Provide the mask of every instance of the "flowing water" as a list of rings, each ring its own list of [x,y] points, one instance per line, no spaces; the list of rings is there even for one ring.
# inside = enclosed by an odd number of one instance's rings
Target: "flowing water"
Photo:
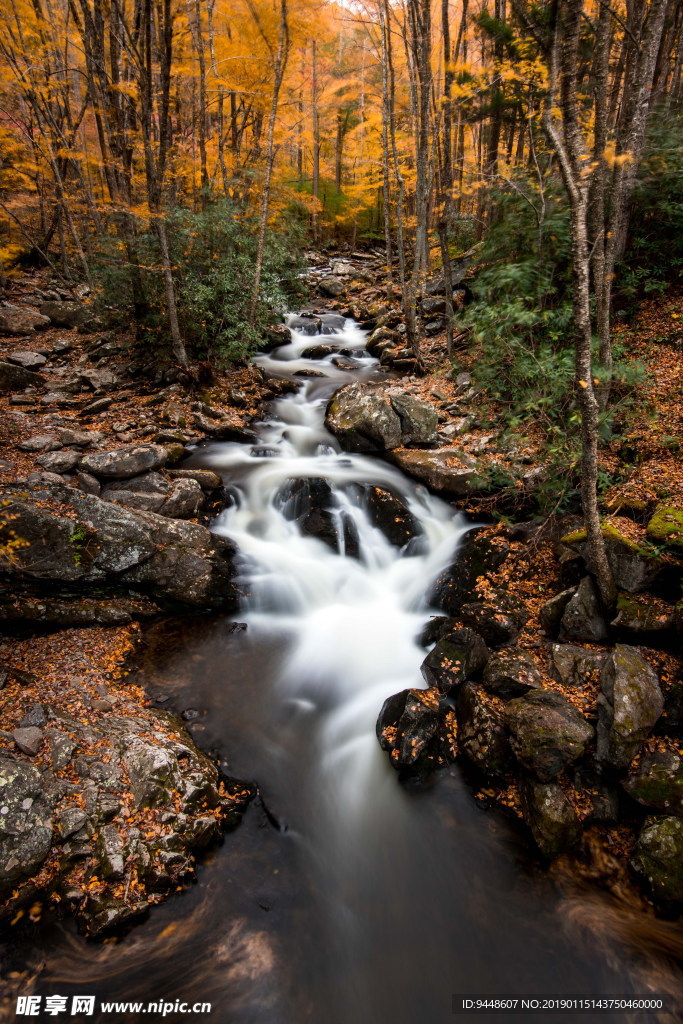
[[[235,499],[212,527],[238,544],[247,602],[239,617],[248,627],[239,632],[226,617],[153,627],[142,675],[154,696],[166,706],[198,708],[203,713],[191,726],[199,743],[219,756],[229,774],[258,781],[261,795],[240,826],[200,867],[198,884],[165,903],[118,945],[88,945],[67,923],[56,924],[35,938],[42,992],[93,992],[106,999],[210,1000],[218,1024],[443,1024],[450,1020],[453,993],[627,993],[644,987],[616,946],[599,942],[593,928],[580,933],[568,927],[566,903],[561,905],[547,881],[531,873],[523,831],[496,813],[481,812],[456,767],[442,773],[433,786],[412,791],[401,785],[375,738],[375,723],[385,697],[419,682],[424,652],[415,639],[432,611],[424,604],[430,581],[451,559],[469,524],[448,506],[375,457],[344,454],[324,426],[325,405],[335,389],[352,379],[372,379],[381,371],[364,350],[365,335],[349,320],[340,331],[322,340],[292,332],[292,343],[256,360],[269,374],[302,380],[299,390],[275,402],[254,444],[212,444],[197,450],[192,463],[221,473]],[[301,533],[295,518],[299,480],[328,481],[339,535],[358,546],[359,558]],[[400,551],[373,525],[359,495],[362,484],[381,486],[400,496],[423,527],[423,538]],[[302,352],[321,340],[345,355],[308,360]],[[323,374],[297,379],[300,371]]]

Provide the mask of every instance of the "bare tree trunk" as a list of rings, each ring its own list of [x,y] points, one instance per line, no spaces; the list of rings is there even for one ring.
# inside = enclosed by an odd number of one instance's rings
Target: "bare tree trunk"
[[[250,322],[255,323],[259,299],[269,208],[272,178],[275,156],[275,145],[274,136],[280,89],[284,75],[289,51],[289,36],[287,0],[280,0],[280,20],[278,36],[277,52],[274,56],[274,77],[270,113],[268,125],[266,162],[262,194],[259,224],[259,230],[250,313]]]

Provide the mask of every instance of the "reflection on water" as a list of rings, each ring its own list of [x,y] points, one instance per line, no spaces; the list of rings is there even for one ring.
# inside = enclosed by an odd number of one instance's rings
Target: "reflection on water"
[[[211,1001],[214,1021],[239,1024],[447,1024],[453,993],[645,993],[650,976],[656,989],[662,978],[636,970],[628,961],[626,926],[612,906],[593,894],[558,903],[548,881],[528,874],[525,840],[515,825],[475,807],[456,767],[442,774],[434,786],[413,794],[402,788],[375,740],[374,722],[386,696],[419,683],[423,651],[414,640],[430,611],[423,604],[429,582],[450,558],[469,525],[444,504],[377,459],[343,454],[324,427],[324,404],[340,382],[376,374],[376,363],[363,353],[365,335],[349,322],[327,340],[344,353],[352,371],[301,355],[313,339],[293,333],[292,344],[258,360],[269,372],[284,375],[315,368],[326,376],[307,380],[297,393],[274,403],[272,417],[260,425],[258,444],[213,444],[195,453],[194,464],[211,467],[231,483],[238,500],[213,524],[216,531],[235,540],[242,555],[246,632],[234,632],[227,618],[164,623],[151,627],[141,677],[162,706],[202,711],[190,725],[198,742],[219,757],[228,773],[259,782],[261,795],[240,826],[202,865],[197,885],[164,905],[119,944],[89,945],[63,923],[39,931],[29,957],[34,965],[44,956],[39,992],[91,991],[106,999]],[[353,524],[360,554],[352,558],[307,535],[284,512],[291,482],[304,478],[327,481],[333,515]],[[425,531],[420,547],[402,551],[391,545],[358,499],[358,484],[382,486],[400,496]],[[610,930],[595,925],[602,913]]]

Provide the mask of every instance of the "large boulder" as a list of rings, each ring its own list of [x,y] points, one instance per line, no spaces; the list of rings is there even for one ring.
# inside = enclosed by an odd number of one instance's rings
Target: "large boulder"
[[[7,361],[21,367],[26,369],[37,370],[44,366],[47,362],[46,356],[40,353],[29,350],[15,350],[7,355]]]
[[[50,324],[50,318],[32,307],[26,307],[7,303],[0,307],[0,334],[19,336],[32,334],[38,329],[47,328]]]
[[[637,765],[622,782],[623,789],[634,799],[646,807],[651,807],[668,814],[683,817],[683,757],[672,747],[643,753]]]
[[[617,588],[633,593],[648,589],[659,579],[663,568],[662,561],[650,551],[621,534],[613,526],[603,525],[602,530],[608,560]],[[562,538],[562,543],[579,552],[588,564],[588,546],[585,530],[580,530]]]
[[[533,658],[526,651],[513,649],[497,653],[492,656],[484,669],[483,680],[484,687],[491,693],[504,699],[508,699],[518,697],[542,686],[541,674]]]
[[[617,645],[607,658],[601,674],[601,691],[598,701],[597,759],[619,769],[625,769],[632,760],[662,714],[664,701],[656,673],[635,648],[625,645]]]
[[[683,555],[683,510],[670,506],[661,505],[655,511],[647,526],[647,536],[656,545],[664,545],[672,549],[676,554]]]
[[[480,676],[488,660],[489,652],[484,640],[471,629],[464,628],[450,631],[438,641],[433,649],[426,657],[421,667],[421,672],[429,687],[433,687],[446,694],[465,681]]]
[[[35,768],[3,754],[0,758],[0,885],[0,894],[4,895],[11,890],[17,881],[37,871],[49,852],[51,844],[53,828],[51,808],[44,795],[40,771]]]
[[[92,316],[88,309],[79,302],[75,301],[48,301],[41,304],[39,308],[42,316],[47,318],[54,326],[69,329],[77,328]]]
[[[158,596],[197,606],[233,607],[238,595],[232,580],[235,574],[232,546],[200,525],[167,518],[153,513],[123,508],[71,487],[55,486],[48,489],[26,492],[14,487],[5,488],[1,495],[11,520],[5,524],[2,534],[20,537],[23,542],[3,567],[5,573],[20,578],[142,586]]]
[[[4,361],[0,361],[0,393],[5,393],[22,390],[30,387],[39,388],[43,386],[44,382],[43,377],[29,369]]]
[[[581,824],[574,807],[561,787],[556,783],[545,783],[529,780],[524,788],[523,801],[523,814],[540,852],[544,858],[551,859],[574,845],[581,835]]]
[[[578,587],[566,605],[560,624],[560,640],[580,640],[596,643],[602,643],[608,637],[608,630],[602,612],[596,589],[590,577],[586,576],[581,581]]]
[[[137,476],[148,471],[160,468],[169,460],[167,450],[164,446],[152,444],[138,444],[103,452],[88,453],[81,458],[80,469],[97,477],[125,479]]]
[[[664,817],[647,824],[640,834],[633,851],[631,862],[634,869],[645,881],[656,899],[665,903],[683,903],[683,817]]]
[[[355,452],[384,451],[396,448],[401,444],[402,431],[400,418],[384,395],[359,383],[353,383],[343,388],[334,395],[328,406],[326,416],[326,424],[329,430],[337,436],[345,450]]]
[[[582,756],[594,733],[593,729],[578,711],[560,694],[551,690],[533,690],[523,697],[512,700],[505,709],[505,723],[510,733],[510,743],[519,762],[542,782],[548,782],[557,776],[566,766]]]
[[[512,763],[512,755],[501,711],[493,703],[483,687],[468,681],[458,691],[456,703],[458,749],[469,762],[487,776],[501,777],[505,775]]]
[[[290,330],[309,336],[313,336],[321,333],[322,322],[319,316],[310,314],[306,316],[294,316],[289,318],[287,325]],[[291,335],[287,338],[291,341]]]
[[[326,275],[319,280],[318,287],[321,294],[328,297],[333,298],[337,297],[343,293],[346,286],[344,282],[340,277],[333,275]]]

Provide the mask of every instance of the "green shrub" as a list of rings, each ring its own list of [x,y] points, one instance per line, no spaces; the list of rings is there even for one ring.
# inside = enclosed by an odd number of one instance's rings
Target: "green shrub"
[[[268,231],[261,281],[261,296],[253,323],[249,318],[258,232],[257,222],[228,201],[220,201],[197,213],[183,209],[175,209],[167,216],[167,230],[173,267],[180,327],[192,357],[232,362],[246,357],[255,351],[263,338],[263,330],[275,311],[284,312],[302,292],[300,252],[303,236],[296,223],[288,219],[284,227]],[[136,237],[136,258],[146,311],[136,319],[139,333],[150,344],[162,350],[168,347],[169,330],[167,323],[163,276],[161,270],[156,232],[149,230]],[[108,237],[102,241],[96,268],[96,278],[101,302],[129,322],[133,316],[133,267],[121,258],[121,244]]]

